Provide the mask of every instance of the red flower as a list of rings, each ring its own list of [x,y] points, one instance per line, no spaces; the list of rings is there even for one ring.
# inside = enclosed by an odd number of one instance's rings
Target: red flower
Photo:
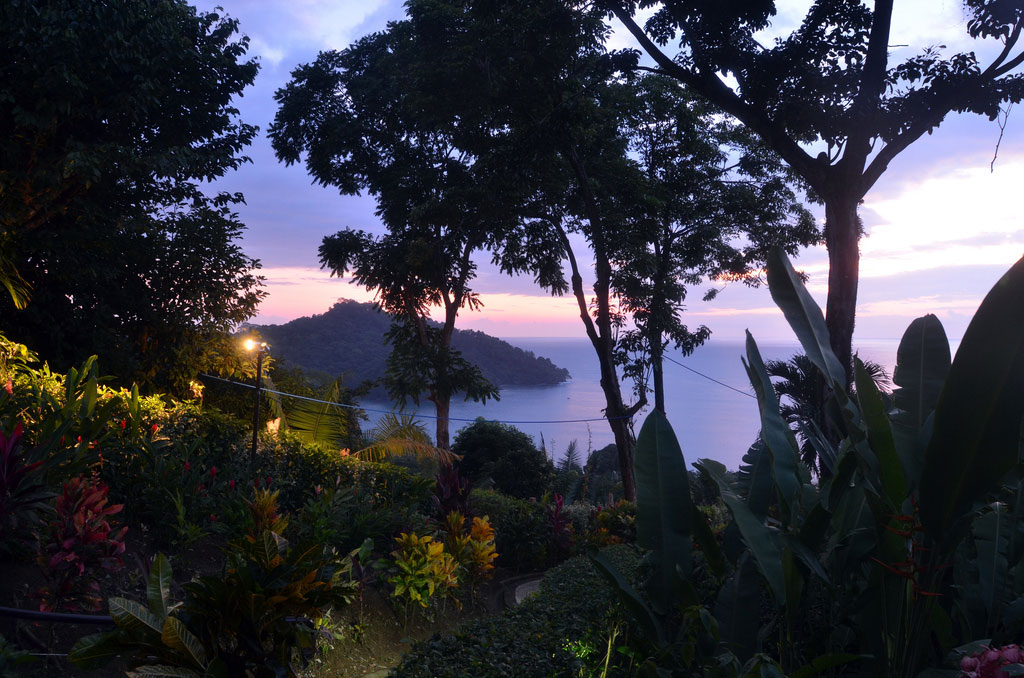
[[[184,468],[186,472],[190,470],[191,466],[189,461],[186,461],[185,464]]]
[[[236,481],[232,478],[229,482],[229,490],[233,491],[234,490],[236,485]]]
[[[126,425],[127,423],[125,419],[122,419],[120,423],[120,426],[121,430],[125,430],[126,429]]]
[[[218,469],[214,465],[210,470],[211,481],[215,481],[218,473]]]
[[[272,477],[271,476],[267,476],[265,479],[266,486],[268,487],[270,486],[272,481]]]
[[[151,428],[152,433],[155,434],[157,433],[158,429],[158,425],[154,423]]]
[[[211,523],[215,523],[217,521],[217,517],[215,514],[211,514],[210,517],[210,521]]]

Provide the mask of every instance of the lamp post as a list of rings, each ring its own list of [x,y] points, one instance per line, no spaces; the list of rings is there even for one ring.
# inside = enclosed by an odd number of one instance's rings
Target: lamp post
[[[245,341],[245,348],[250,351],[256,350],[257,360],[256,381],[253,426],[253,430],[250,454],[250,465],[254,465],[257,449],[260,416],[261,384],[261,378],[263,361],[264,355],[268,352],[269,346],[264,342],[257,342],[251,339]]]

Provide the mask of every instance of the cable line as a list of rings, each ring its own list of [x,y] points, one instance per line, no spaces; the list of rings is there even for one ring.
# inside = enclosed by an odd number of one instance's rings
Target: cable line
[[[334,402],[264,388],[259,389],[264,392],[311,402],[349,409],[382,414],[405,415],[433,420],[444,419],[449,421],[474,422],[483,417],[470,418],[460,417],[441,417],[434,415],[401,412],[401,411],[368,408],[360,406]],[[548,420],[510,420],[484,419],[489,422],[507,424],[554,424],[599,422],[620,419],[628,419],[633,418],[628,416],[606,417],[586,419]],[[199,376],[253,389],[257,388],[253,385],[222,378],[203,373]]]
[[[748,392],[736,388],[685,365],[667,356],[663,356],[663,358],[685,369],[713,382],[738,393],[745,396],[756,399],[756,396]]]

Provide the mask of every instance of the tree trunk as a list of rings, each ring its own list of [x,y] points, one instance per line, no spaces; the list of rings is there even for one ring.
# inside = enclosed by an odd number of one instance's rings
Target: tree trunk
[[[666,408],[664,386],[662,337],[660,331],[648,331],[648,341],[650,349],[651,361],[652,382],[654,394],[654,408],[667,416]]]
[[[449,426],[450,406],[451,396],[441,396],[434,399],[436,413],[437,417],[435,431],[435,443],[437,447],[446,451],[450,450],[450,430]]]
[[[826,222],[825,231],[829,262],[828,292],[826,306],[826,324],[830,337],[831,348],[846,371],[848,384],[852,382],[852,338],[854,330],[859,276],[859,250],[860,224],[857,215],[857,200],[848,196],[838,196],[826,199]]]
[[[635,475],[633,466],[635,455],[636,441],[630,429],[631,414],[622,401],[620,384],[610,350],[603,350],[602,342],[594,344],[599,360],[601,371],[600,383],[605,396],[606,404],[605,413],[615,440],[623,486],[624,498],[630,501],[635,501],[636,497]]]

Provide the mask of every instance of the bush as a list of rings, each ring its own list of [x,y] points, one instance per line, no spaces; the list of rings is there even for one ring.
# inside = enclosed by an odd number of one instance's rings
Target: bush
[[[546,567],[551,537],[550,523],[544,507],[539,503],[507,496],[494,490],[476,489],[471,492],[470,501],[473,514],[480,517],[488,516],[496,534],[496,547],[499,554],[498,564],[507,568],[519,570],[538,570]]]
[[[454,440],[452,451],[463,458],[457,465],[460,472],[478,486],[492,484],[494,488],[508,495],[519,498],[538,497],[544,493],[553,474],[553,466],[544,453],[538,450],[530,436],[511,426],[479,419],[472,424],[460,430]]]
[[[416,645],[390,674],[391,678],[460,678],[464,676],[533,678],[580,675],[585,666],[586,647],[603,655],[607,642],[606,633],[609,626],[617,622],[615,615],[616,596],[610,586],[585,557],[577,557],[549,571],[541,583],[540,593],[496,618],[473,621],[460,627],[455,634],[434,637]],[[617,546],[606,550],[605,554],[619,570],[631,578],[635,575],[638,557],[635,551],[627,547]],[[609,675],[626,675],[615,670],[616,658],[612,657]]]

